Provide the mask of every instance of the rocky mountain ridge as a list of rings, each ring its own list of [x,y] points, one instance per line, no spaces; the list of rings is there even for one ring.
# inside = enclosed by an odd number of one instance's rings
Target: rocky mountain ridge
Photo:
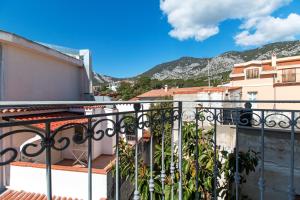
[[[277,58],[284,57],[300,55],[300,40],[294,41],[278,42],[265,45],[259,48],[242,51],[229,51],[212,58],[205,58],[183,57],[179,59],[172,61],[160,64],[155,66],[149,70],[135,77],[129,79],[134,79],[143,76],[147,76],[153,79],[163,80],[170,79],[190,79],[202,77],[206,77],[208,74],[208,69],[210,75],[220,74],[226,72],[230,71],[235,64],[252,60],[261,60],[270,59],[273,52],[277,54]],[[95,80],[100,83],[107,83],[112,81],[123,80],[95,73]]]

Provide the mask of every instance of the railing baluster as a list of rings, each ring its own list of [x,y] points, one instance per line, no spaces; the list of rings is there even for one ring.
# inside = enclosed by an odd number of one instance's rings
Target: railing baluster
[[[171,180],[171,200],[175,199],[174,198],[174,183],[175,173],[174,175],[175,171],[174,158],[174,129],[173,131],[174,127],[174,112],[172,112],[171,117],[171,122],[170,120],[171,124],[171,162],[170,166]]]
[[[217,162],[217,115],[216,108],[214,108],[214,117],[213,115],[214,123],[214,200],[218,199],[217,198],[217,177],[218,173]]]
[[[119,120],[119,116],[117,113],[116,118],[115,124],[116,128],[115,126],[116,136],[116,148],[115,152],[116,156],[116,173],[115,178],[116,182],[115,187],[115,199],[118,200],[119,200],[120,195],[119,190],[120,179],[119,176],[119,129],[118,124]]]
[[[166,113],[163,111],[161,118],[162,122],[161,132],[162,136],[161,147],[162,150],[160,151],[162,152],[161,155],[161,163],[162,161],[161,166],[162,164],[161,169],[161,177],[162,193],[162,200],[166,199],[164,198],[165,194],[164,195],[165,183],[165,178],[166,174],[165,173],[164,154],[164,146],[165,130],[165,122],[166,116],[165,118]]]
[[[265,115],[264,111],[261,111],[261,121],[260,119],[261,127],[261,147],[260,152],[261,150],[261,155],[260,172],[260,176],[258,184],[259,185],[260,193],[260,199],[263,200],[264,200],[265,181],[264,178],[264,139],[265,123]]]
[[[3,190],[4,192],[5,186],[5,169],[3,169],[7,166],[1,166],[0,164],[0,194]],[[3,140],[0,140],[0,148],[1,150],[5,147],[4,146]],[[0,128],[0,137],[3,133],[2,132],[2,128]],[[1,155],[0,158],[0,162],[3,162],[3,159]],[[1,122],[1,118],[0,120]]]
[[[153,139],[152,126],[154,126],[154,121],[155,121],[152,114],[153,114],[151,111],[150,116],[150,124],[149,129],[151,130],[149,130],[151,135],[150,138],[150,175],[149,186],[150,196],[150,200],[154,199],[153,198],[154,185],[153,174]]]
[[[47,192],[47,200],[52,200],[52,182],[51,165],[51,128],[50,130],[51,125],[50,122],[46,122],[48,123],[45,123],[45,142],[44,140],[46,147],[46,174]]]
[[[138,187],[138,141],[138,113],[140,109],[140,105],[141,104],[137,103],[135,105],[134,103],[135,115],[135,188],[134,195],[133,199],[135,200],[139,200],[140,198]]]
[[[92,200],[92,155],[93,157],[92,152],[92,121],[89,117],[88,122],[88,200]]]
[[[196,142],[195,140],[196,145],[195,152],[196,150],[195,154],[195,158],[196,172],[196,192],[195,199],[198,200],[200,198],[199,193],[199,134],[198,136],[199,132],[199,126],[198,128],[199,124],[198,125],[199,121],[199,116],[200,118],[199,113],[200,115],[199,110],[200,109],[196,108],[196,118],[195,116],[196,122]]]
[[[240,113],[238,109],[235,109],[236,113],[236,146],[235,148],[236,152],[234,153],[236,153],[235,157],[236,155],[235,162],[236,166],[234,167],[236,167],[235,176],[234,175],[235,181],[235,186],[236,188],[235,187],[236,192],[235,190],[236,199],[239,199],[239,186],[240,182],[239,169],[239,140],[238,136],[239,126],[240,121],[239,116]]]
[[[182,176],[182,102],[178,102],[179,109],[178,126],[178,163],[179,176],[178,189],[179,190],[178,193],[179,193],[178,198],[180,200],[182,200],[183,194],[182,181],[183,183]]]
[[[294,200],[295,196],[294,181],[294,150],[295,130],[295,126],[297,122],[295,120],[295,111],[291,112],[291,146],[290,169],[289,187],[288,188],[289,196],[289,200]]]

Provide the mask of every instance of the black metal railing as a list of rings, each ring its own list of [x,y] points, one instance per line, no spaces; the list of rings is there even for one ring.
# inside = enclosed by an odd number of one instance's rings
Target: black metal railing
[[[259,170],[258,188],[259,192],[259,199],[266,199],[265,157],[266,129],[271,129],[275,132],[283,130],[290,134],[289,145],[289,167],[289,179],[287,189],[287,197],[291,200],[295,198],[296,194],[295,187],[298,191],[300,186],[295,186],[295,160],[300,155],[295,155],[296,134],[300,128],[300,101],[256,101],[255,104],[268,105],[273,105],[277,104],[284,108],[287,105],[294,105],[294,109],[273,109],[263,108],[251,109],[251,102],[239,101],[147,101],[143,102],[112,102],[98,103],[92,102],[30,103],[6,102],[0,104],[0,109],[50,106],[82,106],[105,105],[115,109],[120,105],[132,105],[132,110],[107,113],[74,116],[57,118],[20,121],[16,120],[11,121],[8,116],[3,116],[0,126],[0,166],[8,165],[18,159],[19,152],[27,157],[33,158],[45,153],[47,192],[48,200],[52,199],[52,150],[61,151],[69,148],[71,142],[79,144],[87,143],[87,186],[88,190],[87,199],[92,200],[93,169],[92,165],[93,157],[93,141],[101,141],[105,137],[115,138],[115,160],[114,175],[115,181],[113,199],[120,199],[122,179],[122,163],[120,163],[121,150],[119,145],[121,137],[135,142],[132,147],[134,152],[134,174],[132,183],[134,187],[132,199],[139,200],[142,196],[139,185],[141,163],[140,148],[140,140],[139,131],[147,129],[150,134],[149,143],[149,161],[146,165],[149,170],[148,183],[148,199],[154,199],[158,195],[160,199],[217,199],[222,196],[224,174],[234,171],[228,188],[231,198],[238,199],[242,198],[241,184],[244,180],[241,161],[241,149],[240,142],[242,133],[244,129],[251,133],[259,132],[258,152],[259,154],[258,165],[254,164],[254,168]],[[222,148],[218,141],[218,133],[228,125],[234,130],[235,142],[234,148],[230,152],[234,159],[233,165],[226,173],[221,166],[227,164],[223,161],[226,156],[222,154]],[[201,178],[204,168],[202,168],[202,144],[210,140],[211,149],[212,167],[208,173],[210,178],[206,185],[207,189],[201,189],[202,185]],[[40,143],[29,143],[24,145],[21,150],[3,143],[6,138],[16,135],[28,133],[39,136]],[[81,127],[84,133],[81,138],[75,137],[69,138],[59,134],[63,130],[75,127]],[[86,123],[67,123],[56,129],[51,131],[51,124],[55,122],[78,119],[87,119]],[[190,169],[194,169],[191,178],[184,173],[188,170],[186,159],[192,159]],[[44,124],[45,130],[38,130],[31,128],[35,124]],[[99,128],[102,123],[110,123],[111,127]],[[16,130],[4,131],[9,127],[23,127]],[[212,138],[207,139],[204,133],[209,130]],[[155,160],[156,152],[160,153],[160,161]],[[214,103],[223,103],[222,107],[214,107]],[[234,106],[246,103],[246,107],[236,107]],[[158,181],[160,185],[158,192],[155,185]],[[194,181],[191,186],[188,181],[189,177]],[[160,170],[159,179],[154,171]],[[207,107],[200,106],[205,103],[212,104]],[[195,145],[185,146],[192,141]],[[193,128],[187,131],[188,124]],[[187,151],[192,151],[192,154],[187,155]],[[157,151],[155,145],[159,147],[160,151]],[[297,161],[296,168],[300,169]]]

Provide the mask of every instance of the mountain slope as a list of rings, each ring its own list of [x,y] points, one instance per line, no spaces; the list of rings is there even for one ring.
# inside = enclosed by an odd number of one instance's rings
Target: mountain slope
[[[149,76],[149,77],[161,80],[168,79],[187,79],[200,77],[207,76],[209,69],[211,75],[218,74],[228,71],[230,71],[234,64],[238,63],[245,62],[252,60],[261,60],[270,59],[273,52],[277,53],[277,57],[283,57],[299,55],[300,53],[300,41],[291,41],[287,42],[279,42],[266,45],[259,48],[243,51],[233,51],[227,52],[215,57],[211,58],[203,58],[183,57],[177,60],[161,64],[158,65],[138,76]]]
[[[155,66],[149,70],[135,77],[129,79],[135,79],[141,76],[147,76],[153,79],[165,80],[168,79],[189,79],[203,77],[207,77],[209,69],[211,75],[222,74],[222,73],[230,71],[234,64],[238,63],[245,62],[252,60],[261,60],[270,59],[273,52],[277,53],[277,58],[291,56],[300,55],[300,41],[295,41],[279,42],[265,45],[259,48],[243,51],[232,51],[226,52],[222,54],[212,58],[205,58],[183,57],[177,60],[172,61],[160,64]],[[127,80],[125,79],[119,79],[94,73],[94,81],[99,84],[103,83],[107,83],[118,80]]]
[[[102,75],[98,73],[94,72],[93,71],[93,76],[92,81],[94,86],[105,84],[106,84],[116,81],[120,80],[122,79],[112,77],[110,76]]]

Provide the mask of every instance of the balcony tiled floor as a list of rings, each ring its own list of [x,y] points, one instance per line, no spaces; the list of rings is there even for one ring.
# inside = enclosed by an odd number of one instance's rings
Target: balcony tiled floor
[[[110,168],[112,162],[113,164],[115,157],[114,155],[109,155],[103,154],[99,156],[92,161],[92,168],[95,169],[101,169],[106,170]],[[71,167],[82,168],[86,168],[86,167],[79,164],[80,163],[74,164],[74,160],[70,159],[65,159],[55,164],[56,165]]]

